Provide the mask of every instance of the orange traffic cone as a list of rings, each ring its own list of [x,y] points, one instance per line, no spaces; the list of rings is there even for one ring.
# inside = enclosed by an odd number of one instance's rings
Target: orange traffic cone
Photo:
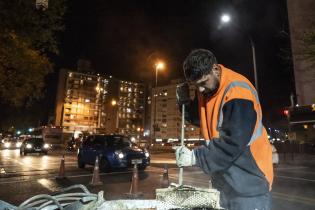
[[[142,192],[138,192],[139,179],[138,175],[138,171],[137,164],[134,164],[132,179],[132,181],[129,193],[127,193],[127,197],[130,198],[134,198],[132,199],[138,198],[143,196],[143,193]]]
[[[100,181],[99,168],[99,160],[97,155],[95,162],[94,170],[93,172],[92,181],[88,184],[91,186],[96,186],[104,184]]]
[[[55,178],[60,179],[66,178],[65,175],[65,158],[63,154],[62,156],[60,164],[60,167],[58,176]]]
[[[167,164],[165,164],[163,172],[163,175],[161,181],[161,188],[165,188],[169,187],[169,182],[168,169]]]

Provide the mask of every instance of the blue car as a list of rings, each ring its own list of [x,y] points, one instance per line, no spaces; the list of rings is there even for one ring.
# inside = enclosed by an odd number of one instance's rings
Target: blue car
[[[100,170],[104,172],[108,172],[116,168],[126,168],[133,167],[133,163],[137,162],[139,170],[144,170],[150,163],[150,154],[145,150],[139,148],[133,144],[128,137],[120,135],[92,135],[87,137],[78,150],[78,154],[77,159],[79,168],[84,168],[86,164],[94,165],[97,155],[99,158],[99,164]]]

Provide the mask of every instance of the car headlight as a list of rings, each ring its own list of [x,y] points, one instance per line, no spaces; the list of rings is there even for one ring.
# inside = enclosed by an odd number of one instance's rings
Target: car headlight
[[[16,145],[16,147],[21,147],[22,143],[21,142],[17,142]]]
[[[47,144],[45,143],[43,147],[46,149],[50,148],[49,147],[49,144]]]
[[[31,149],[32,147],[32,145],[31,144],[27,144],[26,147],[27,149]]]
[[[149,152],[146,151],[145,153],[145,157],[147,157],[147,159],[150,155]]]
[[[116,151],[115,153],[119,159],[123,159],[124,157],[124,156],[123,152],[119,151]]]
[[[7,142],[4,144],[5,148],[9,148],[11,145],[11,143],[9,142]]]

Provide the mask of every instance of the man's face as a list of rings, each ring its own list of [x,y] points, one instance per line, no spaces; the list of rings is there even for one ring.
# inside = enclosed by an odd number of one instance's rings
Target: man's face
[[[214,70],[209,73],[210,74],[205,75],[201,78],[200,79],[193,82],[193,85],[195,85],[200,93],[202,93],[204,97],[208,97],[214,94],[219,86],[220,80],[220,78],[218,72],[215,70]]]

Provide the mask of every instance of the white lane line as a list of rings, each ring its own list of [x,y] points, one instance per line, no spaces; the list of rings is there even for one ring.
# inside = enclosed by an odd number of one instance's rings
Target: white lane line
[[[284,176],[276,175],[275,177],[284,179],[288,179],[300,181],[315,182],[315,180],[311,179],[300,178],[294,177]]]
[[[15,167],[18,165],[0,165],[0,167],[4,167],[2,168],[9,167]],[[65,162],[66,165],[70,164],[71,165],[75,165],[78,163],[76,162]],[[60,165],[60,162],[56,163],[49,163],[49,165]],[[33,164],[35,163],[31,164],[34,166],[40,165],[38,166],[42,166],[42,164],[38,163]]]
[[[305,167],[301,166],[299,167],[279,167],[274,170],[278,171],[291,170],[309,169],[309,167]]]
[[[176,161],[174,160],[152,160],[149,162],[153,163],[157,163],[172,164],[176,164]]]
[[[60,190],[60,188],[55,186],[57,185],[56,184],[50,180],[45,178],[41,178],[43,179],[38,179],[37,182],[43,186],[45,188],[52,192],[55,192]]]

